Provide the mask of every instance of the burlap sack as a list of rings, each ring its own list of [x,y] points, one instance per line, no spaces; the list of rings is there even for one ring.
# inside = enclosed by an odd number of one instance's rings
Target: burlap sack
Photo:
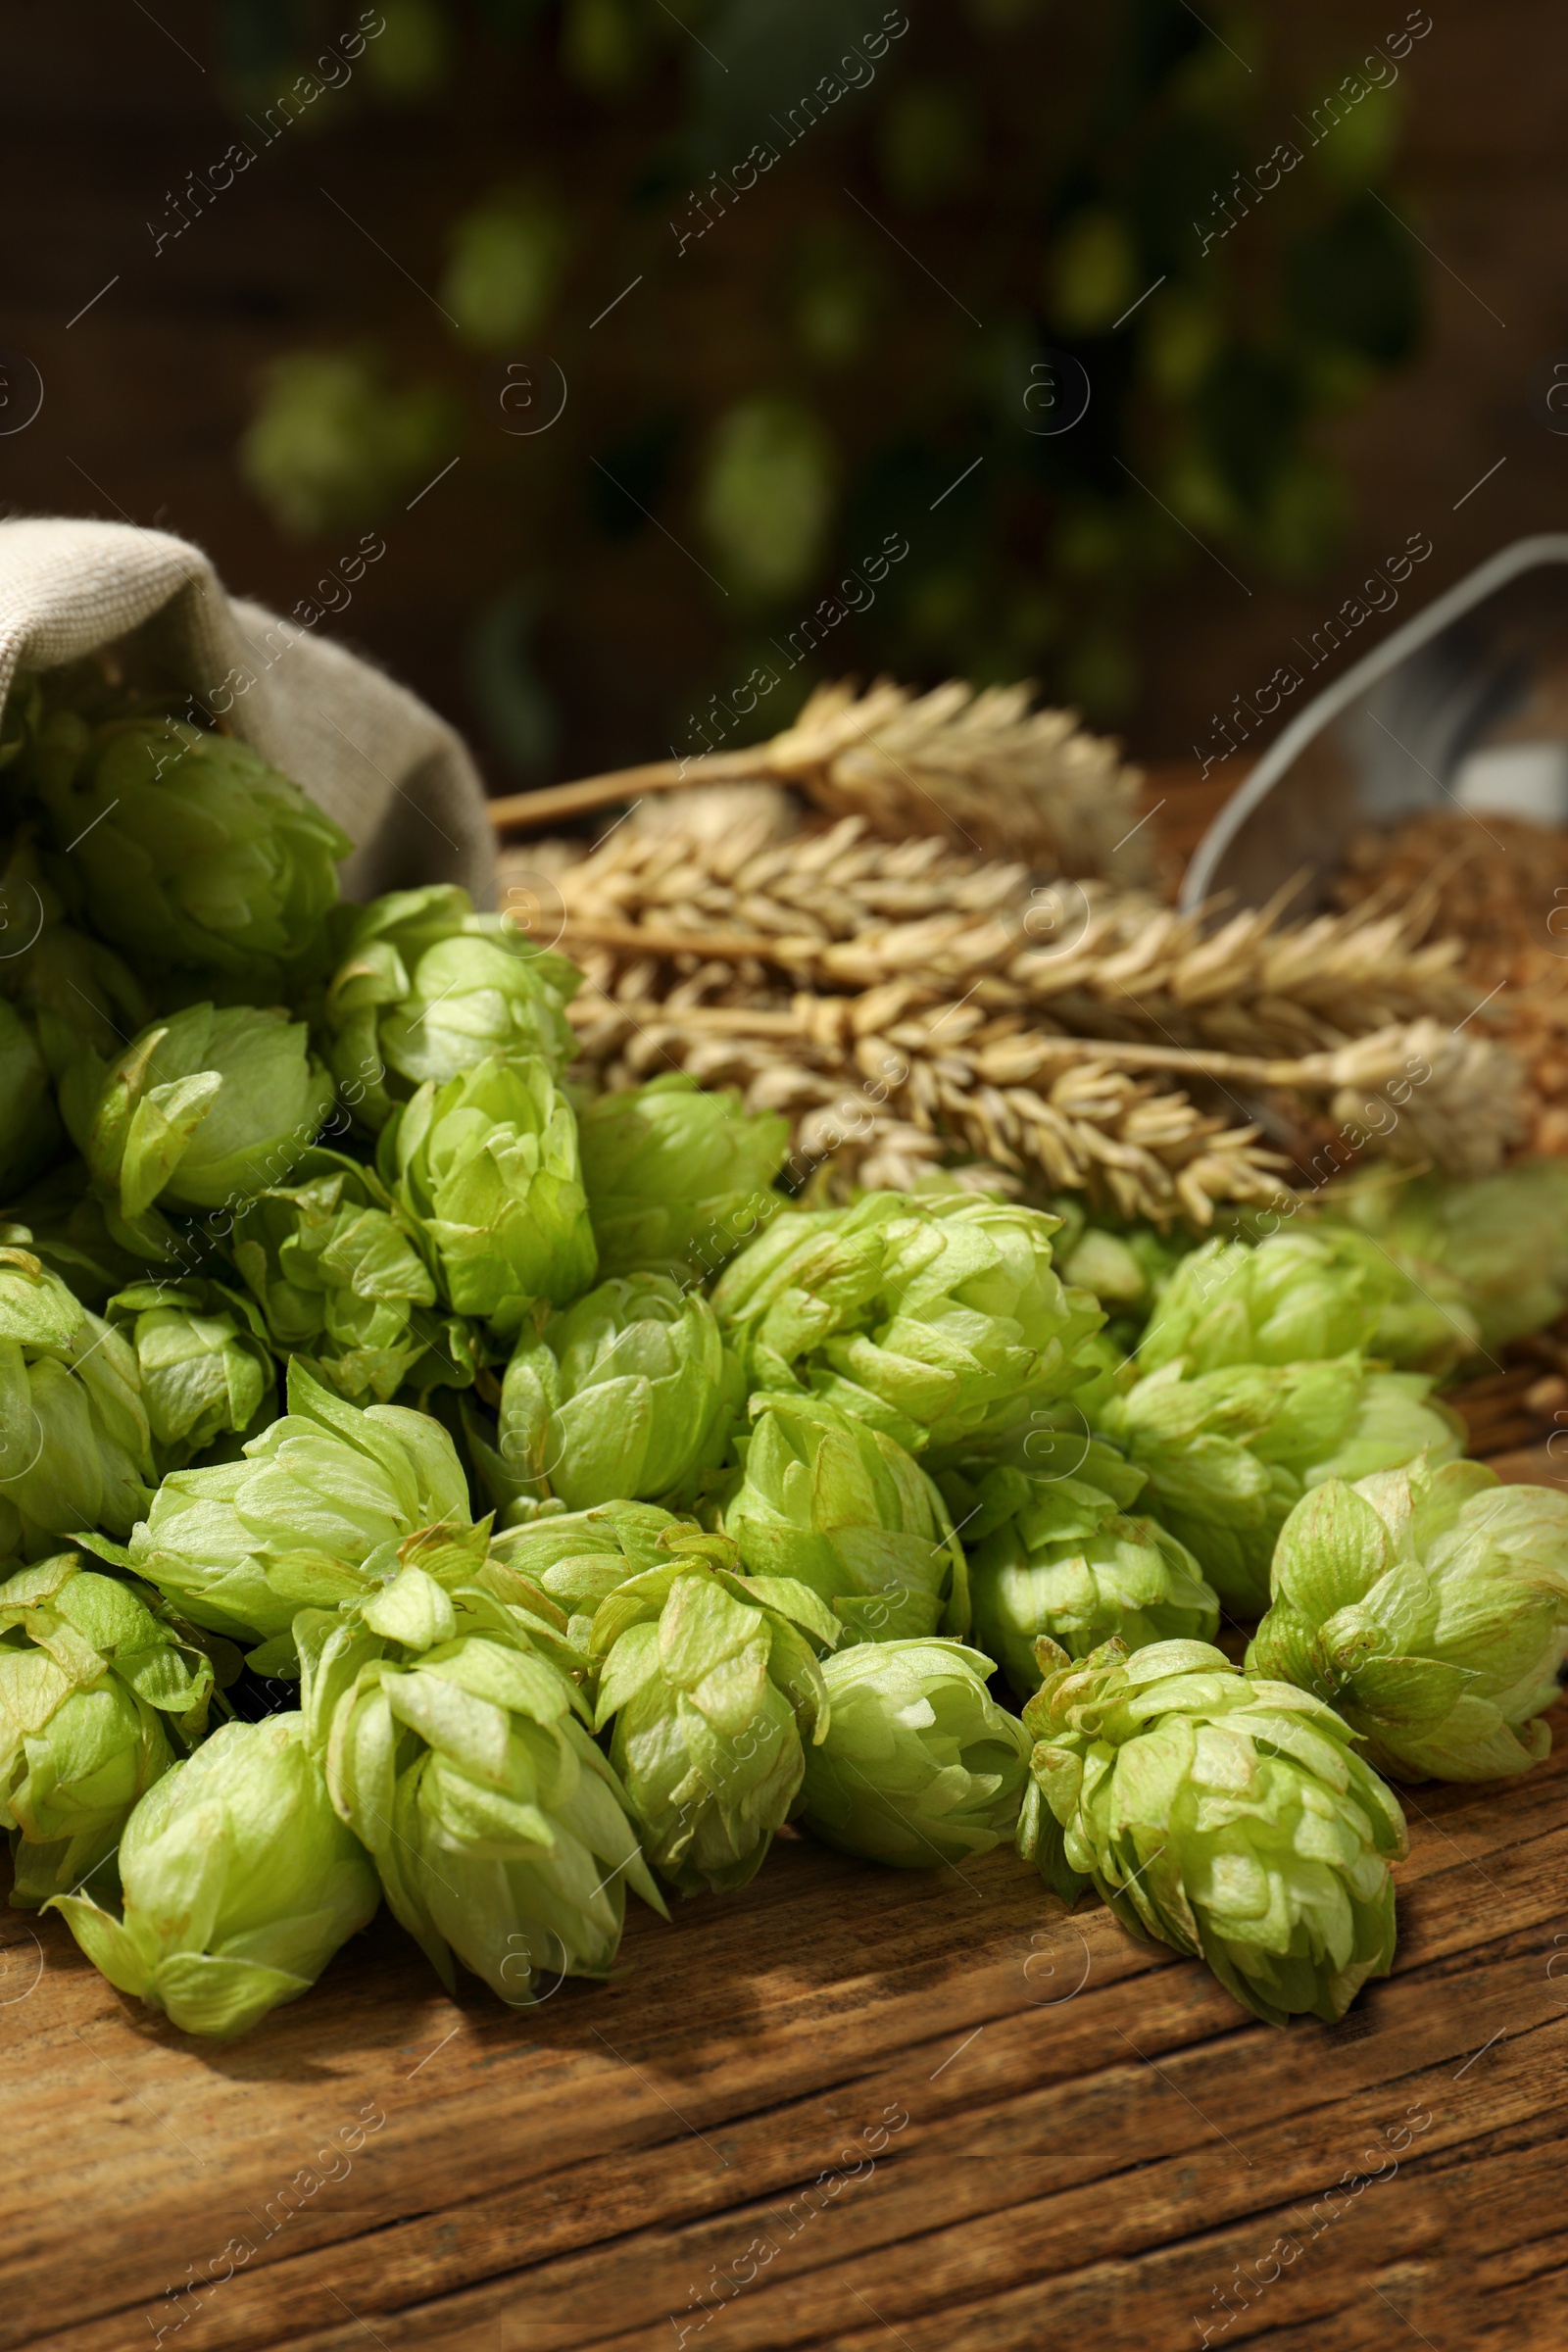
[[[425,881],[460,881],[482,906],[494,904],[494,851],[480,779],[458,735],[413,694],[300,622],[281,620],[257,604],[229,599],[203,553],[172,535],[120,523],[60,518],[0,522],[0,700],[18,668],[47,669],[111,645],[122,651],[128,670],[168,678],[305,789],[357,844],[343,870],[344,893],[355,901]]]

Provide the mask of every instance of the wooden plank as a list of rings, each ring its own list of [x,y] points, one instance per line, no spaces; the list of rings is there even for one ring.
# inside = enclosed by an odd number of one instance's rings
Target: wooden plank
[[[1563,2266],[1556,2122],[1568,2085],[1568,1759],[1559,1754],[1513,1788],[1414,1789],[1396,1969],[1340,2027],[1271,2031],[1245,2017],[1200,1967],[1132,1943],[1098,1905],[1068,1917],[1009,1853],[930,1875],[876,1872],[789,1839],[745,1895],[683,1905],[671,1929],[640,1913],[627,1936],[628,1973],[612,1987],[568,1986],[535,2011],[509,2013],[478,1992],[453,2003],[385,1921],[340,1957],[313,1995],[229,2050],[195,2043],[115,1996],[51,1921],[12,1924],[0,1997],[0,2079],[24,2199],[7,2231],[0,2344],[100,2352],[158,2335],[187,2352],[363,2343],[544,2352],[649,2352],[657,2342],[734,2352],[821,2344],[956,2348],[1037,2341],[1047,2297],[1053,2341],[1080,2328],[1106,2347],[1312,2330],[1315,2343],[1390,2342],[1403,2318],[1429,2338],[1485,2288],[1526,2342]],[[1429,2118],[1384,2179],[1331,2195],[1412,2108]],[[1301,2230],[1301,2247],[1266,2289],[1237,2297],[1281,2235]]]

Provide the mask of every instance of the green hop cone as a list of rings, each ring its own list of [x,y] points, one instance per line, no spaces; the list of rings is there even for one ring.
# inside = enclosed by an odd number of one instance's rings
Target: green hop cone
[[[1550,1752],[1550,1732],[1542,1714],[1558,1697],[1557,1673],[1568,1650],[1568,1494],[1536,1486],[1502,1486],[1484,1464],[1453,1460],[1434,1469],[1423,1459],[1356,1482],[1327,1481],[1302,1498],[1284,1525],[1273,1560],[1274,1601],[1248,1650],[1248,1671],[1291,1681],[1330,1701],[1364,1741],[1370,1762],[1399,1780],[1482,1781],[1521,1772]]]
[[[426,1081],[439,1085],[491,1056],[540,1055],[558,1072],[576,1051],[564,1008],[581,985],[581,972],[564,956],[535,947],[503,915],[476,912],[466,892],[453,885],[436,885],[390,894],[344,915],[336,969],[325,994],[319,1022],[326,1055],[344,1102],[360,1126],[378,1133],[397,1101],[407,1101]]]
[[[1057,1440],[1066,1468],[1045,1475],[1002,1465],[948,1474],[939,1480],[967,1554],[974,1639],[998,1662],[1016,1694],[1027,1699],[1040,1685],[1035,1643],[1045,1634],[1078,1659],[1117,1635],[1132,1651],[1170,1639],[1211,1640],[1219,1628],[1219,1601],[1188,1548],[1151,1517],[1124,1515],[1146,1479],[1100,1440]]]
[[[235,1205],[286,1177],[313,1142],[332,1108],[331,1081],[308,1050],[308,1031],[280,1009],[220,1008],[204,1004],[191,1006],[143,1032],[106,1072],[98,1065],[78,1064],[79,1095],[67,1094],[67,1113],[100,1193],[133,1231],[155,1202],[192,1212]]]
[[[1072,1390],[1085,1377],[1076,1350],[1104,1319],[1092,1296],[1066,1290],[1052,1266],[1053,1216],[983,1196],[958,1192],[926,1196],[871,1193],[850,1210],[786,1214],[729,1265],[713,1292],[713,1305],[747,1363],[753,1387],[808,1389],[890,1434],[912,1451],[958,1452]]]
[[[119,1859],[123,1912],[119,1916],[84,1895],[60,1894],[49,1907],[61,1911],[82,1950],[118,1989],[165,2013],[181,2031],[226,2038],[245,2033],[274,2008],[307,1992],[339,1947],[373,1917],[380,1896],[375,1871],[356,1838],[334,1813],[320,1766],[305,1744],[302,1715],[282,1712],[258,1723],[226,1723],[190,1758],[165,1774],[137,1805],[123,1833]]]
[[[253,1434],[276,1409],[276,1371],[259,1318],[248,1301],[213,1283],[193,1280],[185,1283],[150,1282],[127,1287],[107,1300],[106,1317],[127,1339],[133,1353],[159,1469],[178,1469],[226,1439],[237,1440]]]
[[[1406,1850],[1403,1817],[1393,1795],[1351,1744],[1353,1734],[1331,1707],[1291,1685],[1242,1674],[1208,1643],[1173,1640],[1131,1654],[1114,1639],[1079,1664],[1047,1641],[1041,1642],[1042,1688],[1024,1708],[1024,1725],[1035,1743],[1017,1846],[1069,1904],[1091,1882],[1128,1931],[1204,1959],[1233,1996],[1268,2023],[1306,2013],[1336,2023],[1368,1979],[1389,1973],[1395,1946],[1394,1886],[1387,1864]]]
[[[42,799],[57,851],[68,850],[93,930],[151,968],[221,975],[267,1001],[276,997],[321,940],[322,919],[338,899],[336,864],[354,846],[325,813],[245,743],[168,718],[122,716],[93,729],[75,712],[55,712],[37,754],[24,754],[18,770]]]
[[[959,1635],[968,1629],[967,1569],[942,1496],[922,1468],[895,1440],[819,1398],[763,1395],[751,1398],[752,1431],[736,1442],[744,1456],[744,1479],[724,1511],[724,1531],[736,1542],[749,1576],[798,1579],[826,1602],[857,1641],[929,1636],[942,1624]]]
[[[460,1314],[483,1321],[501,1339],[514,1339],[539,1301],[562,1305],[592,1284],[598,1267],[579,1168],[575,1118],[544,1059],[492,1057],[439,1085],[427,1083],[388,1120],[377,1148],[380,1174],[405,1214],[428,1237],[445,1301]]]
[[[259,1672],[287,1672],[293,1653],[289,1631],[296,1611],[362,1596],[397,1573],[401,1551],[432,1528],[482,1561],[486,1527],[472,1527],[466,1483],[451,1440],[437,1421],[419,1412],[389,1404],[358,1409],[323,1388],[296,1360],[288,1368],[288,1411],[247,1444],[238,1461],[173,1472],[164,1480],[122,1555],[100,1545],[164,1594],[192,1624],[242,1642],[265,1644],[250,1660]]]
[[[726,1539],[675,1525],[658,1539],[662,1563],[631,1577],[603,1599],[592,1623],[591,1648],[602,1663],[595,1729],[612,1725],[611,1754],[655,1867],[683,1893],[737,1889],[754,1876],[801,1788],[807,1742],[824,1738],[829,1718],[817,1649],[831,1649],[842,1630],[832,1613],[808,1587],[789,1579],[740,1576],[736,1546]]]
[[[670,1072],[644,1085],[596,1098],[579,1114],[580,1160],[603,1276],[652,1270],[711,1275],[781,1206],[783,1197],[771,1190],[789,1148],[789,1120],[780,1112],[747,1112],[735,1091],[703,1092],[689,1073]]]
[[[1279,1366],[1241,1365],[1185,1379],[1181,1361],[1164,1366],[1099,1408],[1098,1424],[1149,1477],[1145,1507],[1191,1550],[1227,1610],[1256,1618],[1268,1607],[1270,1564],[1277,1535],[1302,1493],[1330,1478],[1354,1479],[1405,1463],[1426,1450],[1435,1461],[1454,1457],[1463,1440],[1455,1417],[1429,1396],[1430,1381],[1423,1375],[1371,1371],[1357,1354],[1325,1361]]]
[[[544,1998],[565,1975],[605,1978],[612,1967],[623,1925],[627,1884],[662,1915],[665,1907],[642,1855],[622,1786],[587,1729],[587,1701],[561,1662],[561,1641],[539,1612],[551,1608],[543,1593],[527,1613],[474,1585],[449,1585],[413,1562],[381,1593],[338,1615],[308,1611],[299,1623],[304,1705],[312,1750],[323,1758],[333,1803],[373,1854],[389,1905],[451,1989],[455,1983],[454,1955],[511,2004]]]
[[[1491,1350],[1554,1321],[1568,1302],[1568,1169],[1559,1158],[1530,1159],[1488,1178],[1460,1182],[1432,1173],[1394,1184],[1381,1169],[1376,1183],[1350,1182],[1324,1195],[1325,1206],[1336,1223],[1342,1220],[1389,1255],[1411,1280],[1416,1292]],[[1420,1368],[1446,1369],[1441,1361]],[[1392,1352],[1379,1339],[1378,1352]]]
[[[36,1177],[55,1154],[63,1139],[49,1069],[31,1020],[0,997],[0,1200],[6,1200]]]
[[[398,1390],[469,1385],[484,1356],[476,1335],[463,1318],[437,1309],[435,1281],[404,1220],[371,1170],[318,1146],[304,1155],[289,1186],[272,1186],[246,1204],[235,1218],[229,1254],[262,1314],[266,1332],[280,1357],[300,1356],[314,1376],[352,1402],[387,1402]]]
[[[518,1494],[559,1497],[573,1512],[619,1499],[651,1500],[678,1494],[721,1459],[744,1402],[739,1364],[725,1346],[711,1307],[697,1292],[682,1293],[666,1275],[640,1274],[608,1281],[549,1318],[536,1342],[518,1347],[503,1381],[497,1446],[503,1472]]]
[[[208,1657],[177,1640],[127,1585],[83,1568],[74,1554],[65,1552],[15,1573],[0,1588],[0,1825],[11,1829],[14,1871],[13,1903],[29,1909],[75,1887],[112,1853],[132,1807],[174,1762],[174,1741],[194,1741],[204,1731],[214,1676]]]
[[[1238,1241],[1212,1240],[1182,1260],[1165,1286],[1138,1348],[1139,1370],[1145,1374],[1181,1357],[1191,1372],[1205,1373],[1241,1364],[1286,1365],[1305,1360],[1321,1360],[1369,1348],[1383,1303],[1406,1286],[1392,1262],[1316,1230],[1284,1232],[1250,1247]]]
[[[497,1574],[517,1575],[538,1585],[568,1619],[568,1639],[585,1653],[591,1641],[593,1620],[601,1602],[617,1588],[644,1571],[663,1565],[669,1555],[660,1541],[668,1529],[692,1533],[694,1525],[654,1504],[615,1500],[583,1511],[569,1512],[556,1507],[493,1537],[487,1574],[506,1597],[510,1589]]]
[[[827,1661],[822,1670],[831,1712],[823,1740],[807,1753],[802,1813],[807,1827],[831,1845],[867,1859],[904,1867],[931,1867],[986,1852],[1013,1836],[1028,1776],[1030,1743],[1017,1719],[997,1705],[986,1690],[992,1659],[952,1641],[899,1640],[857,1646]]]
[[[124,1538],[145,1508],[157,1480],[149,1422],[134,1352],[124,1338],[82,1307],[64,1283],[24,1248],[0,1247],[0,1555],[41,1556],[57,1548],[59,1539],[95,1528]]]

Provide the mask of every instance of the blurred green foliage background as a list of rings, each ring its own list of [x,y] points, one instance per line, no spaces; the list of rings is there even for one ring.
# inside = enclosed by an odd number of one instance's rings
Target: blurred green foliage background
[[[1216,10],[1203,21],[1181,0],[1104,0],[1093,11],[1015,0],[885,7],[884,0],[374,0],[351,81],[293,129],[329,147],[333,122],[368,109],[410,121],[482,83],[515,117],[515,163],[482,188],[427,186],[444,261],[436,283],[385,272],[385,334],[283,354],[270,367],[239,455],[246,480],[279,525],[307,542],[393,520],[457,457],[515,544],[515,578],[466,616],[471,686],[500,761],[523,782],[550,770],[559,721],[539,643],[562,626],[562,579],[648,564],[695,665],[663,684],[662,738],[683,753],[727,727],[723,697],[814,612],[836,612],[814,656],[788,670],[752,731],[783,725],[814,677],[883,667],[908,679],[1038,677],[1046,691],[1114,722],[1137,694],[1137,616],[1152,590],[1212,552],[1259,576],[1298,582],[1329,562],[1346,526],[1346,488],[1322,448],[1324,429],[1415,352],[1421,329],[1420,250],[1397,217],[1398,78],[1355,57],[1325,59],[1317,85],[1284,86],[1269,57],[1262,11]],[[222,0],[223,55],[237,123],[302,90],[323,43],[354,20],[337,0]],[[849,615],[832,591],[892,534],[908,545],[868,605]],[[575,613],[611,663],[625,614]]]

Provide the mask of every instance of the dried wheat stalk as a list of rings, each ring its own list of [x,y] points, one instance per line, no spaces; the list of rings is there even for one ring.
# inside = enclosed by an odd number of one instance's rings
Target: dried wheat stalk
[[[869,829],[892,841],[926,835],[960,846],[978,858],[1009,855],[1055,873],[1141,876],[1150,870],[1150,838],[1137,830],[1140,772],[1124,763],[1115,743],[1085,732],[1072,711],[1031,710],[1032,689],[1026,685],[976,689],[955,680],[923,695],[883,678],[861,694],[851,681],[816,689],[792,726],[763,744],[684,760],[662,761],[491,802],[491,818],[502,831],[552,824],[585,810],[690,784],[743,780],[782,782],[832,814],[858,813]]]
[[[935,1002],[971,990],[986,1012],[1032,1011],[1051,1028],[1082,1035],[1299,1056],[1425,1016],[1456,1021],[1474,1009],[1477,992],[1461,973],[1462,944],[1448,939],[1418,945],[1424,909],[1324,916],[1284,928],[1277,906],[1240,913],[1212,934],[1147,895],[1095,882],[1034,883],[1022,864],[973,858],[930,837],[888,845],[853,816],[820,833],[781,835],[772,803],[751,814],[728,794],[725,824],[622,825],[600,850],[559,876],[566,921],[562,943],[577,954],[605,949],[619,962],[726,961],[749,990],[788,982],[821,992],[874,988],[896,978],[925,987]]]
[[[994,1016],[972,999],[932,1005],[920,990],[894,982],[853,998],[797,994],[792,1001],[707,1002],[726,984],[728,966],[704,966],[659,1002],[646,971],[596,974],[574,1013],[586,1058],[625,1065],[616,1083],[650,1075],[663,1059],[714,1083],[743,1083],[753,1105],[790,1109],[808,1156],[821,1150],[822,1112],[839,1109],[845,1084],[870,1090],[879,1151],[888,1119],[958,1143],[1001,1167],[1041,1171],[1052,1186],[1089,1184],[1122,1206],[1164,1220],[1176,1209],[1206,1224],[1213,1200],[1254,1200],[1278,1194],[1280,1160],[1255,1147],[1255,1127],[1232,1128],[1176,1092],[1157,1092],[1146,1073],[1165,1073],[1192,1086],[1279,1090],[1323,1102],[1343,1134],[1409,1162],[1430,1161],[1462,1175],[1486,1174],[1523,1131],[1522,1072],[1506,1051],[1430,1020],[1396,1026],[1333,1051],[1294,1058],[1062,1038],[1016,1014]]]

